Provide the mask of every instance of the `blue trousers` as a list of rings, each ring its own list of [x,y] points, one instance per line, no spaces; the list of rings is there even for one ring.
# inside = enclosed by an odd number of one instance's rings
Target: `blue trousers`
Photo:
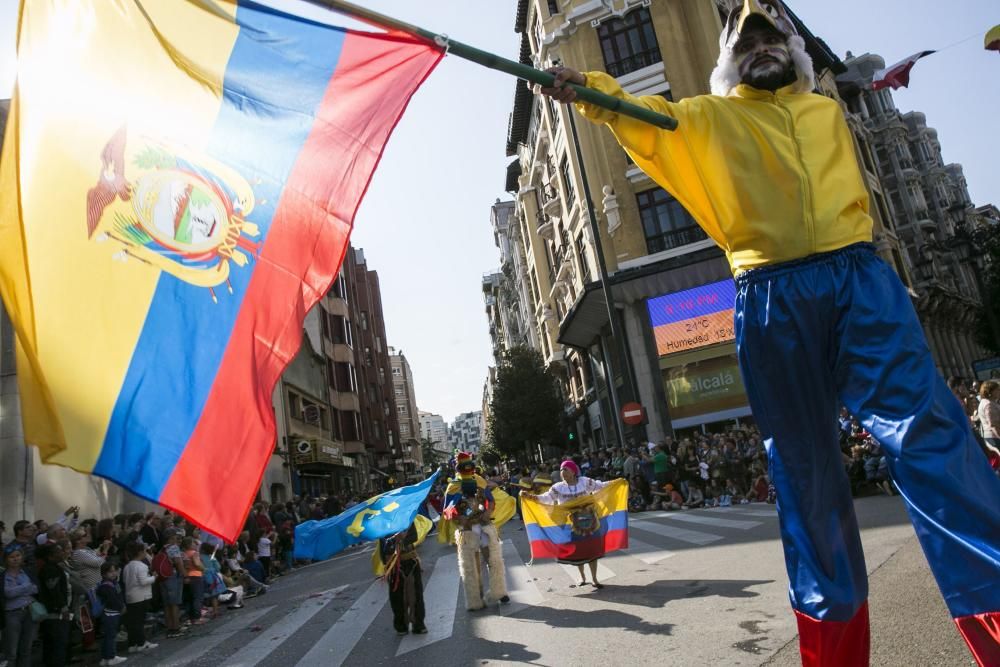
[[[960,631],[981,664],[1000,664],[1000,514],[996,500],[1000,497],[1000,483],[977,444],[963,410],[936,369],[908,293],[893,270],[866,244],[857,244],[837,251],[747,272],[737,278],[735,329],[739,362],[753,413],[765,440],[771,480],[775,487],[791,600],[799,622],[801,650],[804,664],[868,665],[867,575],[854,507],[838,441],[838,409],[843,404],[883,447],[891,477],[900,491],[932,571]]]
[[[103,632],[101,644],[101,658],[106,660],[115,658],[117,649],[117,636],[122,619],[122,615],[111,615],[105,614],[102,618],[102,630]]]

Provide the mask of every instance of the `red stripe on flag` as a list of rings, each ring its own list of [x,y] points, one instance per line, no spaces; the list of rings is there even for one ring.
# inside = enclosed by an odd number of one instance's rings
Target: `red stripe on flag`
[[[602,537],[587,538],[563,544],[558,544],[545,540],[530,541],[530,549],[532,558],[552,558],[585,562],[593,559],[602,557],[607,553],[628,547],[628,530],[611,530]]]
[[[232,542],[240,532],[275,445],[275,425],[271,399],[274,385],[299,348],[305,314],[325,295],[342,263],[354,217],[391,133],[417,88],[434,68],[444,54],[427,43],[349,32],[311,131],[287,180],[217,375],[201,417],[158,502],[181,513],[196,524]]]

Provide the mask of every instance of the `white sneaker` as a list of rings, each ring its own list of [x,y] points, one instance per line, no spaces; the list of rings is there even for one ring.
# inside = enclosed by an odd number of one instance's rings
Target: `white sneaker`
[[[128,648],[128,652],[129,654],[133,654],[141,652],[144,648],[141,646],[129,646]]]
[[[127,658],[121,656],[117,656],[113,658],[103,662],[107,667],[111,667],[126,662]]]
[[[146,641],[144,645],[138,648],[141,651],[147,651],[152,650],[158,648],[158,644]]]

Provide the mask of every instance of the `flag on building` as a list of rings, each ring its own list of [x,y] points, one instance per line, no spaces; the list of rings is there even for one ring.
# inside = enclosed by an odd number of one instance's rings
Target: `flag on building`
[[[18,373],[25,441],[39,448],[43,461],[105,477],[231,541],[237,537],[275,445],[272,387],[299,347],[304,316],[324,295],[339,270],[357,209],[391,132],[415,91],[444,54],[435,44],[397,33],[366,33],[313,22],[251,1],[153,0],[134,2],[32,0],[21,3],[18,36],[18,75],[0,173],[0,294],[13,320],[18,344]]]
[[[887,68],[876,71],[873,77],[871,88],[875,91],[890,87],[895,90],[909,85],[910,71],[918,60],[934,53],[934,50],[926,50],[913,55]]]
[[[358,504],[338,515],[319,521],[307,521],[295,526],[294,555],[296,559],[321,560],[331,557],[348,546],[393,535],[407,529],[415,520],[420,508],[437,478],[437,471],[432,476],[417,484],[395,489]]]
[[[618,479],[594,494],[580,497],[561,505],[547,505],[522,497],[522,511],[531,551],[532,558],[554,558],[562,560],[585,562],[604,556],[608,552],[628,548],[628,516],[627,505],[629,488],[626,480]]]

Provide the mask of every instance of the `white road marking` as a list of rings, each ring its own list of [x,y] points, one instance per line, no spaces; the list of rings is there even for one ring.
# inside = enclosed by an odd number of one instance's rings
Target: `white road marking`
[[[724,539],[719,535],[691,530],[649,521],[634,521],[630,523],[630,528],[652,533],[692,544],[703,545]]]
[[[761,525],[761,521],[744,521],[729,519],[721,519],[710,516],[691,514],[676,513],[668,516],[672,520],[717,527],[747,530]]]
[[[500,608],[505,615],[525,607],[540,604],[544,599],[542,594],[533,580],[534,578],[529,569],[524,563],[512,540],[508,539],[503,541],[503,554],[506,570],[508,591],[512,604]]]
[[[628,549],[614,552],[607,557],[612,560],[618,558],[630,556],[637,558],[648,565],[652,565],[658,562],[674,555],[674,552],[660,548],[642,541],[634,537],[630,533]]]
[[[389,599],[385,582],[376,579],[365,592],[314,644],[308,653],[297,663],[297,667],[329,667],[342,664]]]
[[[305,600],[299,607],[259,633],[254,639],[235,654],[222,663],[224,667],[252,667],[258,664],[314,616],[322,610],[340,592],[349,587],[345,585],[324,592],[319,596]]]
[[[235,611],[233,618],[229,619],[206,635],[183,644],[183,648],[166,658],[155,658],[155,664],[160,667],[178,667],[192,662],[204,655],[234,635],[247,628],[257,620],[276,608],[272,605],[237,613]]]
[[[406,635],[401,641],[396,653],[397,657],[406,653],[451,637],[454,630],[454,624],[460,590],[460,582],[456,553],[450,553],[439,557],[435,564],[429,581],[424,592],[425,607],[427,614],[425,621],[428,631],[425,635]]]

